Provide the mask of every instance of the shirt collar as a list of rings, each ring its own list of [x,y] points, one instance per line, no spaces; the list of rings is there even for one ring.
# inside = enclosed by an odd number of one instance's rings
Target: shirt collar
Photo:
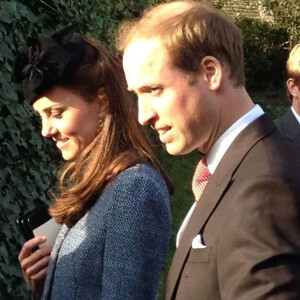
[[[252,109],[238,120],[225,131],[218,139],[212,147],[210,151],[207,156],[207,162],[210,173],[213,174],[222,158],[234,140],[245,127],[246,127],[252,122],[259,117],[265,113],[260,106],[256,104]]]
[[[300,124],[300,117],[292,105],[291,109],[293,113],[299,124]]]

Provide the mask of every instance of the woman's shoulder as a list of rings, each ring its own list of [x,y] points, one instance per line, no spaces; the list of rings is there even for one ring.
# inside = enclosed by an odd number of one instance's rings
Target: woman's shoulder
[[[121,172],[108,186],[108,189],[118,193],[131,194],[135,194],[141,196],[144,194],[150,194],[156,197],[169,197],[168,187],[165,181],[162,176],[156,168],[149,163],[140,163],[130,167]]]
[[[166,183],[162,176],[159,172],[154,166],[149,163],[140,163],[126,169],[119,174],[114,181],[116,184],[120,184],[120,182],[126,181],[133,181],[131,182],[140,181],[145,181],[145,183],[154,184],[158,184],[166,185]]]
[[[153,224],[159,222],[163,223],[160,228],[165,228],[168,234],[171,224],[171,220],[170,197],[167,185],[159,172],[150,164],[141,163],[128,168],[120,173],[113,181],[109,183],[99,197],[90,213],[95,217],[95,221],[99,219],[98,215],[105,215],[110,228],[114,228],[121,223],[131,223],[137,226],[141,223],[147,222]]]

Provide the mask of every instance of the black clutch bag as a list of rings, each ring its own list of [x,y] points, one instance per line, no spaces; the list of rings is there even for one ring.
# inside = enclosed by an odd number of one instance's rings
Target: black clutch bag
[[[28,240],[34,237],[34,235],[33,230],[38,227],[45,223],[51,219],[51,217],[48,212],[48,206],[46,205],[42,205],[27,213],[23,215],[18,219],[17,218],[17,223],[19,227],[21,233],[24,237],[27,241]]]
[[[35,236],[44,235],[47,237],[47,242],[39,246],[46,245],[53,245],[56,237],[62,225],[56,223],[51,217],[48,212],[48,205],[42,205],[29,212],[24,214],[18,219],[17,218],[17,223],[21,233],[27,241],[28,240],[34,238]]]

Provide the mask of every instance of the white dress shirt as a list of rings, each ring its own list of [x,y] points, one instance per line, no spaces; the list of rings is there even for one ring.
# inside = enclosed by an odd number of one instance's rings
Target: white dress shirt
[[[236,137],[241,133],[243,129],[260,116],[264,114],[264,112],[259,105],[256,104],[252,109],[238,120],[225,131],[218,139],[212,147],[210,151],[207,156],[207,163],[210,174],[213,174],[222,158]],[[194,203],[187,214],[178,232],[176,240],[176,246],[178,248],[179,242],[186,227],[196,206]]]
[[[292,105],[291,109],[293,113],[299,124],[300,126],[300,117]]]

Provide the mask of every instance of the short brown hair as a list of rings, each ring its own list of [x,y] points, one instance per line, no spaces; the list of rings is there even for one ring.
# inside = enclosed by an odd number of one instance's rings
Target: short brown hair
[[[235,86],[241,86],[245,84],[244,66],[244,62],[241,33],[238,27],[226,16],[222,12],[205,2],[185,1],[176,1],[170,3],[162,4],[144,12],[143,16],[138,20],[125,22],[121,25],[117,34],[116,41],[117,47],[119,51],[123,52],[130,43],[136,39],[159,38],[163,45],[167,50],[171,58],[174,65],[184,71],[191,73],[197,72],[201,61],[204,57],[209,55],[215,57],[229,68],[229,75]]]
[[[294,79],[296,85],[300,87],[300,43],[299,43],[291,50],[286,66],[286,73],[287,79],[292,78],[290,79]],[[290,99],[292,99],[293,98],[289,91],[288,92]]]

